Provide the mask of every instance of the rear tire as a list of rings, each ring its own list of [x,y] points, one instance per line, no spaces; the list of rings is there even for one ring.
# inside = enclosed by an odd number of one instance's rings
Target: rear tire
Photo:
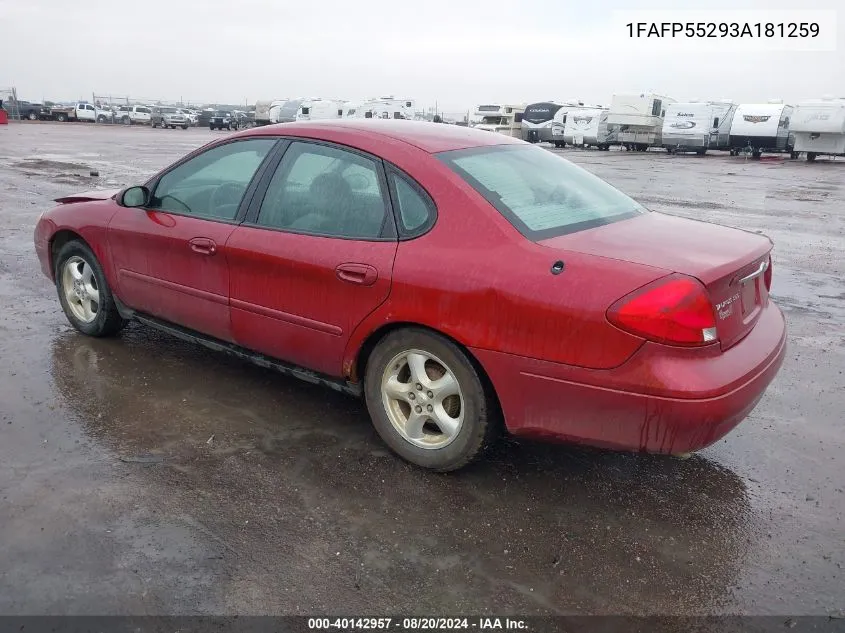
[[[752,158],[757,159],[759,159],[761,156],[762,152],[759,150],[753,149],[752,152]]]
[[[63,113],[61,113],[56,116],[56,120],[60,122],[66,122],[67,120],[67,115]]]
[[[817,156],[818,155],[814,152],[808,152],[806,158],[807,158],[807,162],[814,162]]]
[[[186,130],[188,129],[188,125],[183,125],[182,124],[181,129]]]
[[[73,240],[64,245],[57,254],[54,274],[59,299],[66,316],[73,327],[84,334],[95,337],[104,337],[114,335],[125,326],[126,322],[119,313],[101,266],[91,249],[84,242]]]
[[[418,466],[441,472],[456,470],[476,459],[493,441],[501,426],[498,404],[479,371],[460,348],[443,336],[419,328],[409,328],[390,332],[375,348],[368,358],[364,381],[365,400],[376,431],[390,448],[405,460]]]
[[[38,120],[38,116],[37,113],[33,112],[29,112],[27,116],[28,120],[33,121],[34,121]]]
[[[122,119],[122,123],[125,125],[131,125],[131,118],[128,116],[124,116]]]

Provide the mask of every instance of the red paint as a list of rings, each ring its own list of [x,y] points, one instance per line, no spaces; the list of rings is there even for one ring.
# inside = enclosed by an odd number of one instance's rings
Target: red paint
[[[749,414],[777,372],[785,351],[785,324],[779,309],[768,300],[770,271],[745,284],[737,283],[768,257],[772,242],[756,234],[653,213],[535,243],[524,238],[468,184],[431,153],[480,145],[520,143],[507,137],[444,125],[406,122],[332,122],[275,125],[241,132],[234,137],[286,135],[334,142],[378,155],[415,178],[437,204],[438,220],[428,234],[406,241],[363,241],[318,237],[118,207],[114,200],[88,193],[43,215],[35,232],[36,251],[46,273],[50,274],[49,243],[57,229],[75,230],[94,248],[119,299],[129,306],[310,369],[354,379],[361,345],[382,327],[398,323],[420,324],[444,333],[468,348],[488,374],[502,404],[507,426],[513,433],[627,449],[677,453],[698,449],[719,439]],[[721,318],[713,307],[719,342],[692,347],[662,344],[608,319],[608,309],[644,287],[657,287],[680,274],[701,287],[695,305],[703,319],[702,302],[735,306]],[[558,259],[566,264],[560,275],[549,272]]]
[[[397,245],[396,241],[371,242],[312,236],[241,226],[234,231],[226,246],[231,280],[232,328],[235,342],[250,349],[335,376],[340,376],[344,351],[352,331],[366,316],[386,300],[390,292],[392,267]],[[362,276],[368,283],[351,282],[338,276],[338,268],[365,266]]]

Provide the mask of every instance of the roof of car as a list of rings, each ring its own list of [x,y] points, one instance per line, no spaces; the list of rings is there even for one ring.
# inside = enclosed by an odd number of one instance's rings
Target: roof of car
[[[502,134],[474,129],[457,125],[404,120],[358,119],[306,121],[290,123],[283,123],[250,130],[250,134],[278,134],[284,130],[296,136],[308,136],[309,131],[322,136],[333,130],[340,132],[357,132],[369,136],[382,136],[405,142],[431,153],[475,147],[522,143],[522,141]]]

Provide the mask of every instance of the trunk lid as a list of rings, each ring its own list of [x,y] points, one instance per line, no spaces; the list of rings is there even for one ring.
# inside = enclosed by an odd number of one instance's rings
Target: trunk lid
[[[540,245],[651,266],[695,277],[704,284],[712,301],[721,346],[725,350],[740,340],[752,330],[769,299],[765,275],[772,243],[767,237],[745,231],[694,220],[651,212],[631,219],[541,241]]]

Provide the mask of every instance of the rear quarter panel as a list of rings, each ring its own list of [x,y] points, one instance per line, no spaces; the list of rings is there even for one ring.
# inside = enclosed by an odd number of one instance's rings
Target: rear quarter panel
[[[360,346],[376,330],[391,323],[404,322],[421,324],[439,331],[467,346],[583,367],[602,369],[621,365],[642,345],[643,340],[613,327],[606,319],[606,309],[616,300],[635,289],[666,274],[662,269],[540,246],[524,238],[489,203],[437,159],[427,154],[411,163],[395,162],[414,176],[430,192],[438,207],[438,221],[430,232],[418,238],[400,242],[393,270],[393,285],[389,299],[355,329],[347,349],[344,366],[350,375]],[[551,266],[559,259],[566,264],[563,273],[553,276]]]

